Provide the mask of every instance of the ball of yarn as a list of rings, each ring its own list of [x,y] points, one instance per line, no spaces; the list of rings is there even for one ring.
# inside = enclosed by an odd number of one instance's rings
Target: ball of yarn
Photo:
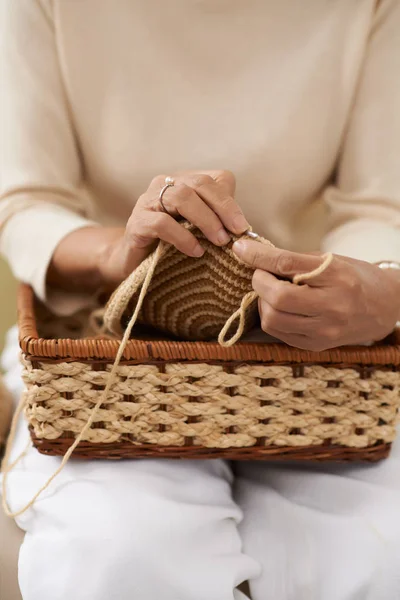
[[[158,249],[158,260],[148,289],[139,313],[137,322],[151,327],[180,339],[197,341],[216,339],[229,317],[238,310],[245,295],[252,291],[252,278],[254,270],[240,261],[232,251],[232,244],[237,238],[233,237],[230,243],[223,247],[218,247],[211,243],[200,231],[190,224],[185,225],[196,236],[205,250],[204,256],[197,258],[188,257],[172,246],[161,242],[162,247]],[[154,254],[148,256],[111,298],[106,308],[105,323],[109,330],[116,334],[121,335],[135,308],[142,285],[147,272],[154,264]],[[244,332],[254,327],[258,319],[257,300],[255,299],[246,309]]]

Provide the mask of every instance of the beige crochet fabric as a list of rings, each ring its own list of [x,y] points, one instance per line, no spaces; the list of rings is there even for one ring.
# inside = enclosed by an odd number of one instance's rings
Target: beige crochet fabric
[[[232,250],[233,238],[231,243],[222,248],[214,245],[193,225],[185,224],[196,236],[206,251],[202,258],[194,258],[184,255],[174,247],[160,242],[158,261],[138,317],[138,322],[185,340],[209,340],[217,338],[228,319],[239,309],[243,300],[252,290],[252,278],[254,270],[238,260]],[[154,253],[148,257],[118,289],[111,298],[107,306],[105,316],[105,325],[112,332],[119,335],[123,333],[136,305],[146,274],[154,263]],[[244,333],[253,327],[257,320],[257,299],[255,294],[245,309]],[[258,238],[262,243],[271,244],[266,239]],[[234,323],[227,334],[230,335],[235,328]]]

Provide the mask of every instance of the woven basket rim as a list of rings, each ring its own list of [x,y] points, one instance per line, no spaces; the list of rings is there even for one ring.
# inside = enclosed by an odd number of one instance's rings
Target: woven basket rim
[[[320,352],[314,352],[293,348],[281,343],[264,344],[260,342],[240,342],[231,347],[223,348],[216,342],[203,342],[130,340],[124,352],[124,361],[138,360],[147,362],[172,360],[179,361],[223,361],[325,364],[329,363],[338,364],[386,365],[400,366],[400,329],[398,329],[384,341],[369,347],[365,346],[344,347]],[[119,341],[107,339],[40,339],[37,329],[34,302],[34,293],[31,287],[25,284],[20,284],[18,292],[18,313],[19,341],[21,349],[28,358],[56,360],[100,360],[113,361],[119,348]]]
[[[79,459],[105,458],[110,455],[115,458],[166,458],[183,459],[225,458],[229,460],[252,460],[286,461],[291,460],[313,462],[325,461],[342,463],[355,460],[361,462],[373,462],[381,460],[387,457],[391,447],[391,443],[379,443],[363,448],[336,445],[292,446],[258,446],[222,448],[213,448],[202,446],[160,446],[152,444],[133,444],[129,442],[119,442],[112,444],[95,444],[88,442],[81,442],[74,456]],[[31,428],[31,434],[35,447],[42,454],[63,456],[73,442],[73,438],[59,438],[55,440],[48,440],[41,438],[37,438]]]

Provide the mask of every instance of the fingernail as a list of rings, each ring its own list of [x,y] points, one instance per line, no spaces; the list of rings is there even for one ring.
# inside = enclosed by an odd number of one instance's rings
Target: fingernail
[[[239,240],[233,243],[232,249],[235,253],[240,255],[241,254],[244,252],[245,248],[245,243],[243,240]]]
[[[223,245],[228,244],[231,238],[227,232],[223,229],[219,231],[217,235],[217,240],[219,244]]]
[[[240,233],[244,233],[250,226],[249,224],[243,215],[237,215],[233,220],[233,224],[234,232],[240,234]]]
[[[193,257],[200,257],[204,255],[205,251],[203,247],[199,244],[193,249],[192,253]]]

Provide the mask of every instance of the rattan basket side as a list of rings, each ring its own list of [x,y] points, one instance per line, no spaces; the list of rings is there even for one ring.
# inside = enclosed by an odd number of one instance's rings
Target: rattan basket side
[[[212,342],[201,343],[146,339],[129,341],[110,398],[103,405],[96,421],[74,453],[74,457],[89,458],[160,457],[292,460],[375,461],[387,456],[396,431],[397,414],[400,401],[400,335],[398,331],[389,339],[372,347],[351,347],[316,353],[298,350],[281,344],[240,343],[225,349]],[[44,339],[39,336],[33,292],[28,286],[21,286],[18,298],[20,342],[23,353],[27,388],[27,415],[31,428],[33,442],[40,452],[55,455],[64,454],[86,422],[90,411],[104,387],[119,346],[118,341],[106,339]]]
[[[382,366],[391,365],[400,367],[400,329],[398,329],[382,343],[370,347],[362,346],[344,347],[321,352],[313,352],[301,350],[280,344],[239,343],[231,347],[223,348],[216,342],[195,342],[140,340],[130,340],[124,352],[124,361],[160,360],[165,361],[187,360],[291,363],[314,364],[371,365]],[[34,293],[29,286],[22,284],[19,289],[18,298],[18,319],[20,347],[27,356],[43,359],[97,361],[114,361],[120,343],[116,340],[94,338],[90,339],[44,339],[39,336],[36,317]]]

